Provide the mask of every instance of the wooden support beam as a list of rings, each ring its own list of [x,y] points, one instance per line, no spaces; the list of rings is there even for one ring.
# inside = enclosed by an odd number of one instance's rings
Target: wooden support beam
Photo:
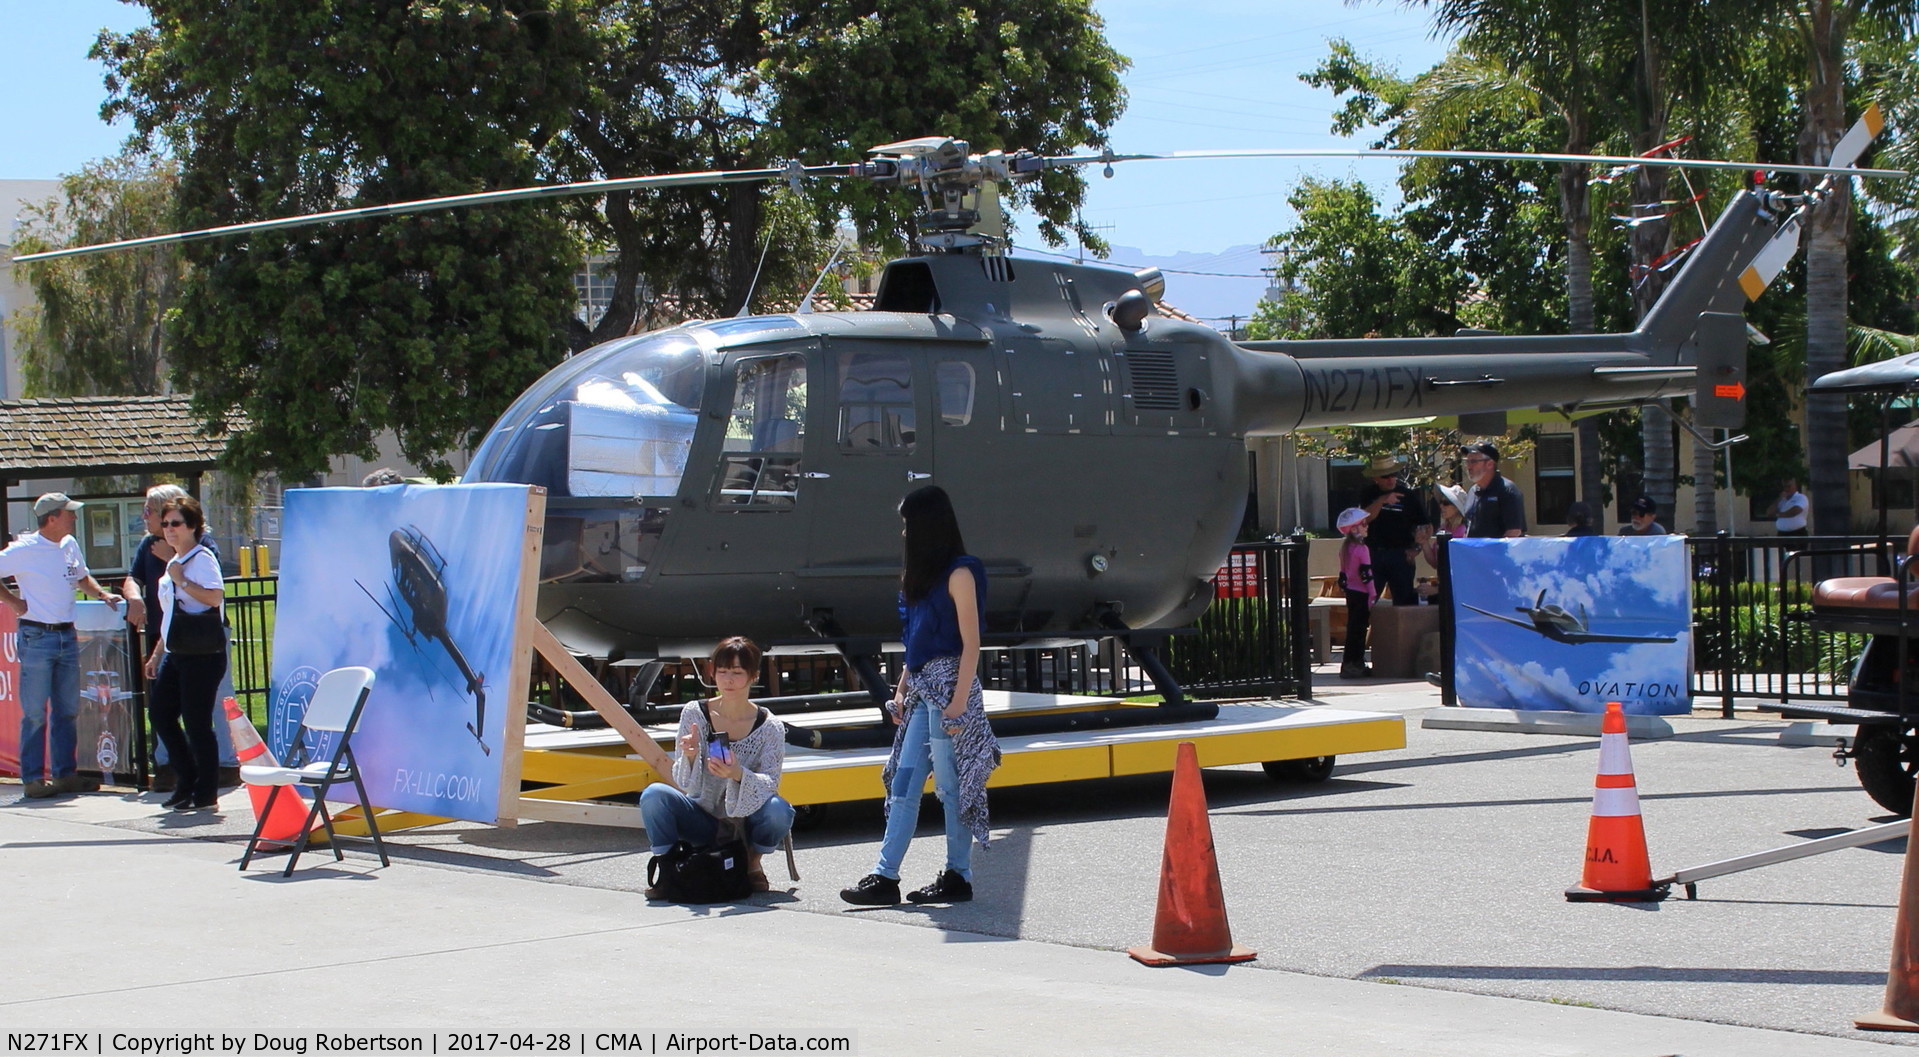
[[[581,695],[660,777],[671,786],[672,759],[618,702],[571,654],[544,624],[534,620],[532,626],[534,647],[559,675]]]
[[[522,796],[517,805],[518,816],[526,819],[634,829],[644,829],[644,823],[638,806],[584,802],[561,801]]]

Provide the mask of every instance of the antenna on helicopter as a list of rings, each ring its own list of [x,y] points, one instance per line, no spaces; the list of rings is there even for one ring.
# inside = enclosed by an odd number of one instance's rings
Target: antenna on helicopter
[[[847,244],[844,238],[837,238],[834,247],[827,263],[823,266],[818,276],[805,295],[797,309],[799,315],[814,312],[813,299],[818,290],[837,263]]]
[[[748,315],[757,284],[762,273],[764,264],[773,236],[773,232],[770,227],[763,242],[762,250],[754,273],[740,307],[733,318],[741,318]]]

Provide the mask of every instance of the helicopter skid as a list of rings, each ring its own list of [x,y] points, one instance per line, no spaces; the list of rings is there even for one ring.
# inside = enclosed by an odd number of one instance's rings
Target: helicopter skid
[[[1195,742],[1202,766],[1226,766],[1327,757],[1405,747],[1404,721],[1400,715],[1275,704],[1221,705],[1216,719],[1132,727],[1000,737],[1003,761],[988,785],[1000,787],[1171,772],[1179,742]],[[611,732],[566,730],[536,726],[528,728],[523,776],[528,781],[553,785],[521,796],[520,817],[631,827],[641,825],[637,806],[595,801],[636,793],[658,777]],[[879,776],[889,753],[886,747],[829,751],[788,748],[780,794],[796,806],[878,799],[882,786]],[[988,715],[1042,715],[1066,709],[1126,707],[1114,699],[988,692]],[[870,720],[870,709],[787,717],[788,722],[806,726],[829,726]],[[647,728],[662,744],[671,742],[673,727]]]

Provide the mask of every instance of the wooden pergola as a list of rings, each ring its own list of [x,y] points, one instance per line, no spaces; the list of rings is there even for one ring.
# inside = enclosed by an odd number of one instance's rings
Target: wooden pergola
[[[11,500],[35,498],[11,494],[21,481],[80,477],[166,474],[182,476],[190,493],[199,497],[202,474],[214,468],[227,443],[227,436],[207,436],[202,421],[191,413],[189,395],[137,397],[118,396],[0,400],[0,541],[12,536],[6,508]],[[229,419],[229,431],[239,427]]]

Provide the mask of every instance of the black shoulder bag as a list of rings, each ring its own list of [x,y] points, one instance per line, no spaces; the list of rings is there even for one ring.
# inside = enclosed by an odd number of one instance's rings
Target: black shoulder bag
[[[184,592],[176,585],[173,609],[167,628],[166,641],[167,652],[184,656],[198,656],[222,654],[227,651],[227,637],[223,614],[223,606],[214,606],[201,613],[189,613],[181,607],[181,597]]]
[[[685,841],[678,841],[663,854],[654,856],[649,861],[647,871],[648,884],[668,901],[698,904],[739,901],[751,894],[751,884],[748,878],[746,847],[743,841],[735,837],[707,847],[696,847]]]

